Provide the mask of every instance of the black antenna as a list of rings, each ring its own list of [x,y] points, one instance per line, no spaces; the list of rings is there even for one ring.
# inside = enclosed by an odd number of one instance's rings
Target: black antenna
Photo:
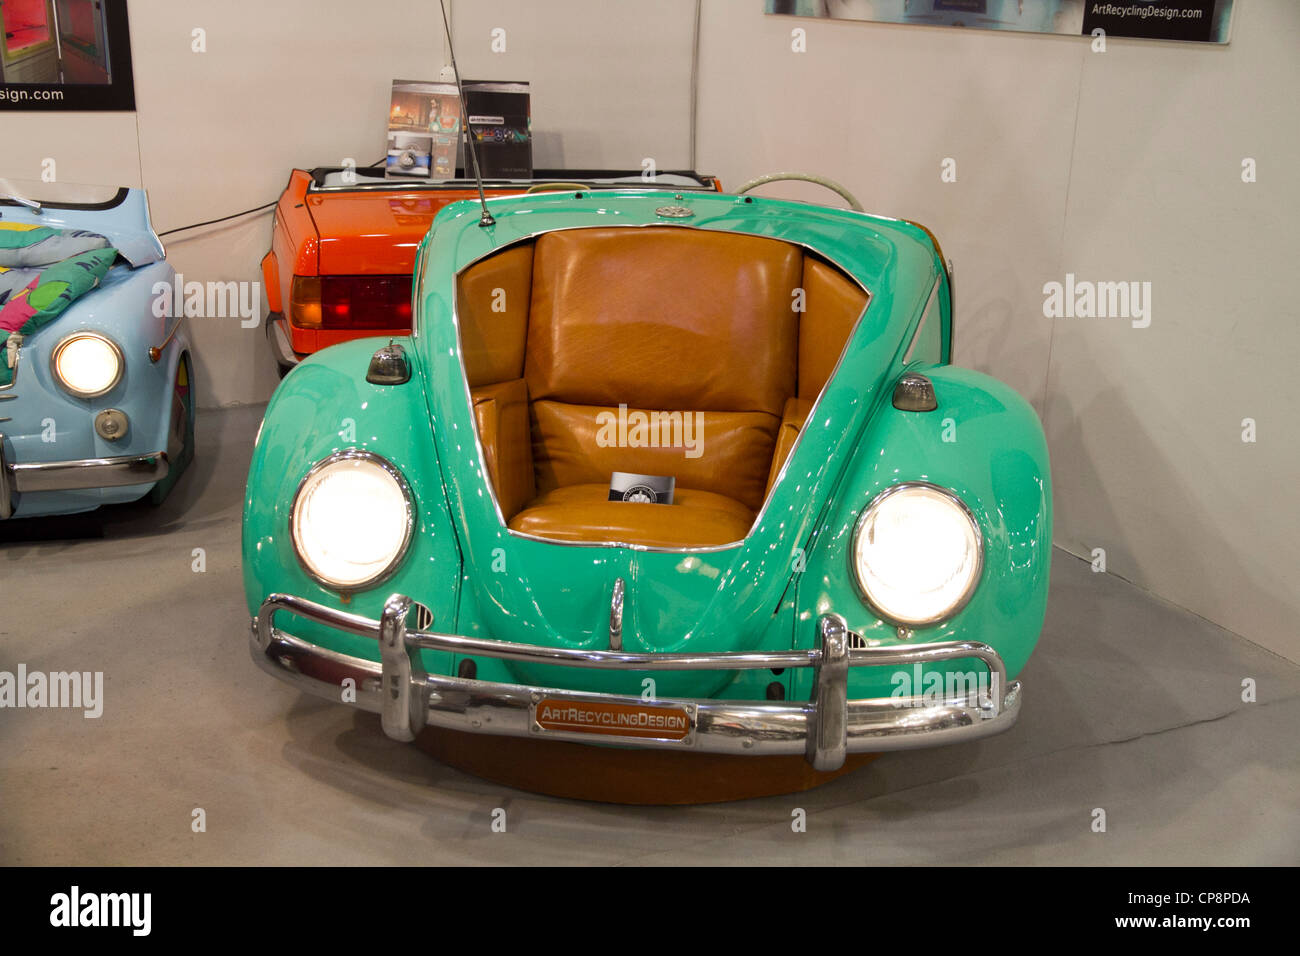
[[[454,73],[464,124],[467,146],[471,159],[482,211],[479,227],[493,226],[496,222],[487,207],[473,133],[470,128],[469,117],[459,71],[456,62],[452,37],[446,9],[445,0],[439,0],[452,68]]]

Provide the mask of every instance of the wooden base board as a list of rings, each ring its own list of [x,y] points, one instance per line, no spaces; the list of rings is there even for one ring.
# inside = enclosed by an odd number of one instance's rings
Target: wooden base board
[[[417,739],[415,745],[443,763],[470,774],[520,790],[569,799],[628,805],[685,805],[722,802],[802,792],[820,786],[870,762],[879,754],[850,754],[842,768],[831,772],[817,772],[800,756],[749,757],[591,746],[561,741],[483,735],[440,729],[427,729]]]

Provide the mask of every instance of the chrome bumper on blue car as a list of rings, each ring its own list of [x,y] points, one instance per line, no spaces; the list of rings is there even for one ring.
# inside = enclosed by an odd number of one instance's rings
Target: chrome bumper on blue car
[[[828,613],[819,620],[819,647],[804,650],[697,654],[639,653],[543,647],[407,629],[411,598],[392,595],[378,621],[288,595],[272,594],[261,606],[251,628],[251,653],[260,668],[304,691],[340,702],[344,679],[354,681],[356,707],[380,714],[386,735],[407,742],[426,726],[518,737],[539,736],[583,742],[744,755],[803,754],[817,771],[837,770],[849,752],[880,752],[955,743],[992,735],[1012,726],[1020,711],[1020,682],[1007,682],[1004,663],[990,645],[972,641],[880,647],[852,647],[845,619]],[[682,671],[809,667],[814,670],[814,692],[808,702],[642,699],[491,682],[424,673],[419,653],[421,649],[561,666],[636,671]],[[912,665],[962,659],[978,659],[989,669],[986,693],[968,696],[847,699],[847,675],[851,667]],[[380,663],[331,651],[275,629],[273,621],[278,611],[379,641]],[[546,728],[538,706],[572,707],[571,712],[633,710],[646,729],[598,736],[586,730],[565,732],[563,722]],[[660,733],[655,729],[681,720],[680,731]]]
[[[166,477],[169,467],[167,454],[162,451],[150,454],[50,462],[12,463],[6,460],[4,449],[4,435],[0,433],[0,519],[11,518],[13,511],[12,497],[13,493],[57,491],[118,487],[154,483]]]

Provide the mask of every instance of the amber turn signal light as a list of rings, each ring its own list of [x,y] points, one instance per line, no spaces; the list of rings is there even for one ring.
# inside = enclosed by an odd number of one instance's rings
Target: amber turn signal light
[[[292,281],[288,313],[289,320],[292,325],[299,328],[318,329],[322,327],[321,292],[321,282],[319,277],[295,276]]]

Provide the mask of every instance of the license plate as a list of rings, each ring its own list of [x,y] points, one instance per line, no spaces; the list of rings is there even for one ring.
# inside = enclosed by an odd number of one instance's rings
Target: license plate
[[[695,718],[690,707],[681,704],[652,702],[624,703],[565,697],[543,696],[531,703],[533,732],[542,734],[587,737],[616,738],[631,740],[653,740],[689,743]]]

